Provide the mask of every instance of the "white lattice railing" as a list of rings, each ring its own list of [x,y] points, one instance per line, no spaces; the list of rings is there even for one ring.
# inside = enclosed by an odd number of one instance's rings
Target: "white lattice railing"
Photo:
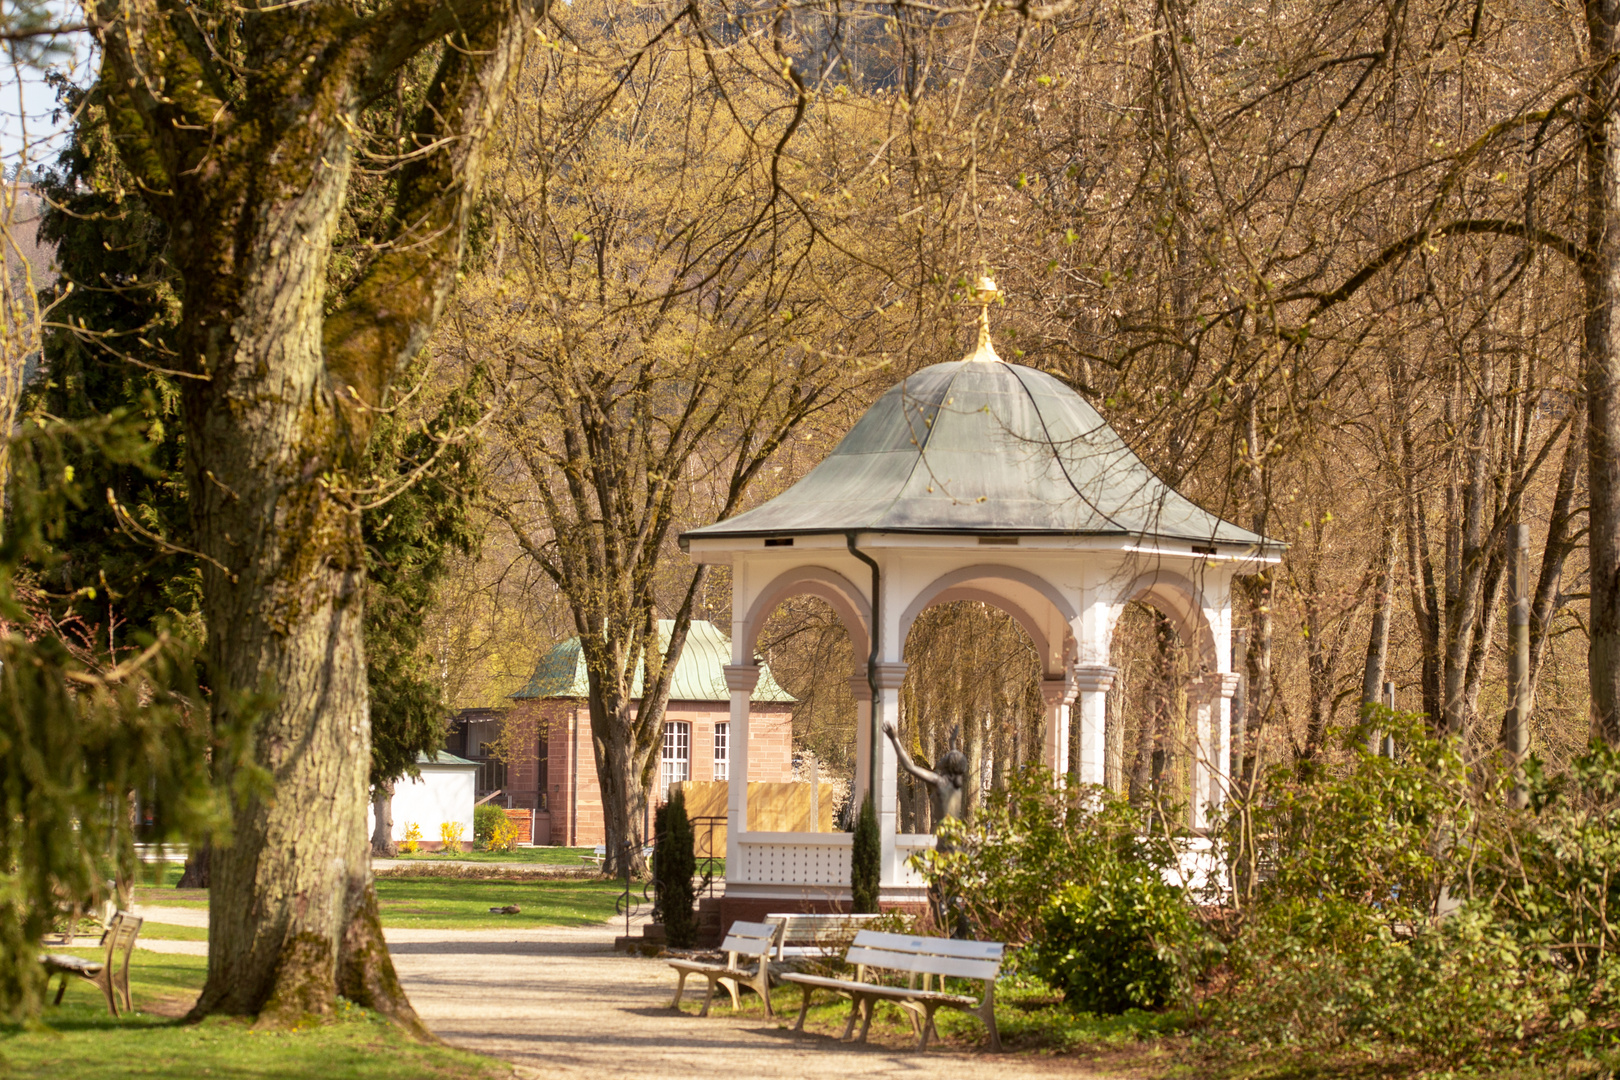
[[[932,849],[935,845],[935,837],[930,834],[898,834],[895,839],[899,881],[892,884],[913,887],[923,887],[927,884],[924,879],[910,864],[910,857],[919,852]]]
[[[848,887],[852,852],[852,833],[749,832],[739,836],[740,865],[734,869],[728,866],[727,882],[824,887]],[[925,834],[902,834],[895,837],[897,881],[883,883],[887,886],[922,887],[926,882],[907,862],[911,854],[934,847],[934,836]]]
[[[728,865],[727,882],[843,887],[849,884],[853,834],[836,833],[750,832],[739,836],[741,866],[735,874]]]

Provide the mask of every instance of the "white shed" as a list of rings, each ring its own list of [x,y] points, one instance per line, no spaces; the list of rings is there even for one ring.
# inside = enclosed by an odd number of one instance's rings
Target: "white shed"
[[[478,763],[441,751],[433,755],[419,754],[417,761],[420,774],[417,778],[403,778],[396,784],[392,801],[393,841],[403,841],[410,824],[418,825],[424,848],[437,848],[440,844],[442,822],[459,822],[462,826],[463,843],[470,846],[474,832],[475,783]],[[368,815],[368,833],[375,828],[375,809]]]

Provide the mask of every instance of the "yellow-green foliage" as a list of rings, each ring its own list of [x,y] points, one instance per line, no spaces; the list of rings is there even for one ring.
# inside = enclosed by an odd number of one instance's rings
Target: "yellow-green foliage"
[[[410,854],[415,854],[419,849],[422,838],[421,830],[418,824],[414,822],[407,823],[401,850]]]
[[[516,826],[503,814],[502,820],[495,824],[488,846],[490,851],[511,851],[516,847],[518,834]]]
[[[446,821],[441,823],[440,834],[443,848],[447,850],[460,850],[464,829],[463,823]]]

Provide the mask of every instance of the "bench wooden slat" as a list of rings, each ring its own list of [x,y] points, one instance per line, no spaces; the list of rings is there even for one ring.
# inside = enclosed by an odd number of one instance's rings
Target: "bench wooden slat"
[[[923,937],[862,929],[855,937],[854,944],[901,952],[979,959],[1002,960],[1006,946],[1002,943]]]
[[[58,954],[46,954],[40,958],[47,970],[48,975],[64,971],[89,976],[99,974],[105,966],[102,962],[94,961],[78,957]]]
[[[851,980],[794,973],[787,973],[782,976],[783,980],[799,984],[835,990],[847,995],[851,993],[869,994],[898,999],[927,999],[949,1004],[968,1006],[977,1006],[978,1000],[969,995],[956,994],[943,991],[921,990],[909,987],[890,987],[879,984],[858,982]]]
[[[721,951],[729,953],[742,953],[750,955],[757,955],[762,951],[769,951],[775,947],[774,936],[739,935],[732,931],[724,940],[720,947]]]
[[[851,946],[844,959],[850,964],[904,972],[993,981],[999,973],[1000,962],[993,960],[977,960],[931,955],[908,954],[856,946]]]

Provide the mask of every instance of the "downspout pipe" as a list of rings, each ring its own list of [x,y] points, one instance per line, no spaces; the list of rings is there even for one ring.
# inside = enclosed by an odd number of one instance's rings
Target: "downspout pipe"
[[[869,735],[868,791],[876,809],[878,781],[879,740],[882,736],[878,712],[879,694],[877,671],[881,644],[880,571],[879,564],[856,546],[856,531],[845,532],[846,546],[851,555],[868,566],[871,572],[871,606],[870,649],[867,661],[867,680],[871,697]]]

